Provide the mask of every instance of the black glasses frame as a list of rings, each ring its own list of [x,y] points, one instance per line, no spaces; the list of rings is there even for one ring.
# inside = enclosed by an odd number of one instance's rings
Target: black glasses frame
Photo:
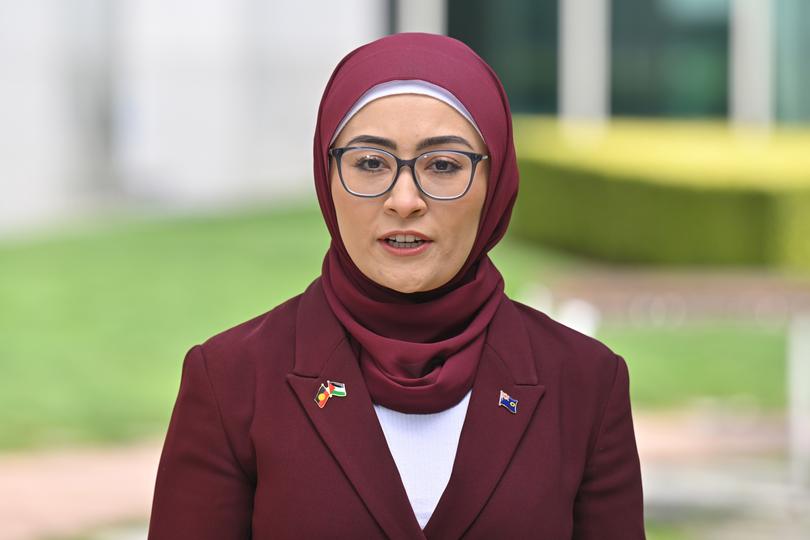
[[[339,178],[344,189],[349,193],[355,196],[365,198],[376,198],[384,195],[392,190],[399,177],[402,167],[407,166],[411,168],[413,178],[418,190],[424,195],[434,200],[455,200],[464,196],[469,190],[475,175],[478,163],[489,158],[488,155],[472,152],[457,150],[433,150],[425,152],[409,160],[402,159],[390,152],[376,147],[355,146],[330,148],[327,153],[336,160]],[[449,197],[444,197],[432,195],[424,190],[418,178],[415,168],[416,161],[425,155],[440,152],[451,152],[465,155],[471,159],[472,165],[470,178],[465,189],[460,195]],[[391,183],[385,190],[378,194],[370,195],[357,193],[348,188],[342,176],[342,155],[349,150],[371,150],[377,152],[381,152],[390,156],[395,160],[397,167],[394,177]]]

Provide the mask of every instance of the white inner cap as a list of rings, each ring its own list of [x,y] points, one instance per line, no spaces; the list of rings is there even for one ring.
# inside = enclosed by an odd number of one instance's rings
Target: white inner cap
[[[330,146],[348,122],[360,109],[372,101],[387,96],[401,94],[416,94],[429,96],[448,104],[465,117],[483,139],[483,136],[468,110],[453,94],[444,88],[423,80],[393,80],[376,85],[365,92],[355,103],[338,125],[330,142]]]

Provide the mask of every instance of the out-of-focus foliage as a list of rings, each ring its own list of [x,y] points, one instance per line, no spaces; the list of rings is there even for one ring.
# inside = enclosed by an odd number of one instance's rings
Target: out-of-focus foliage
[[[721,123],[631,120],[616,120],[604,126],[560,124],[545,118],[523,116],[514,121],[521,171],[521,190],[513,225],[519,235],[576,252],[612,260],[633,262],[719,264],[759,264],[810,270],[810,130],[782,129],[769,132],[733,128]]]

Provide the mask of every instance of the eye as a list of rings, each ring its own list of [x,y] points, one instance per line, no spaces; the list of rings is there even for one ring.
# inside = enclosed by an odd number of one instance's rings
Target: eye
[[[353,166],[363,171],[374,172],[383,170],[387,168],[387,164],[385,160],[379,156],[369,155],[365,155],[359,157],[354,160]]]
[[[461,169],[461,166],[447,158],[436,158],[429,164],[428,168],[434,172],[439,173],[443,173],[448,174],[453,173]]]
[[[360,165],[365,168],[371,170],[377,169],[382,167],[382,161],[373,157],[369,157],[371,158],[366,158],[361,161]]]

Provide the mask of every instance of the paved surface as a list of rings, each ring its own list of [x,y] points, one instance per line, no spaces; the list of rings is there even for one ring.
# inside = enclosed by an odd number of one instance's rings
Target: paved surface
[[[679,324],[692,319],[711,318],[776,322],[784,322],[796,315],[810,313],[810,275],[784,276],[771,271],[738,270],[734,271],[723,270],[623,269],[598,268],[592,271],[570,274],[553,279],[550,292],[556,304],[573,299],[584,300],[595,306],[607,320],[625,323],[644,323]]]
[[[810,499],[797,496],[790,490],[786,464],[782,458],[786,441],[786,426],[778,416],[766,415],[741,417],[723,413],[694,410],[677,413],[635,415],[636,432],[643,468],[648,515],[661,522],[698,522],[693,538],[751,540],[776,538],[787,540],[810,538],[810,524],[801,522],[797,512],[810,519]],[[95,448],[0,455],[0,540],[38,540],[44,537],[68,538],[83,534],[93,540],[144,540],[161,441],[148,441],[135,446],[115,448]]]
[[[787,426],[783,415],[765,414],[745,416],[722,410],[708,411],[693,410],[664,415],[639,415],[635,422],[643,475],[647,518],[659,523],[683,525],[689,539],[700,540],[808,540],[810,535],[810,486],[801,487],[791,478],[789,463],[785,457],[788,439]]]
[[[32,540],[47,537],[68,537],[106,524],[145,520],[149,513],[161,442],[151,441],[134,446],[113,448],[92,448],[0,455],[0,540]]]

